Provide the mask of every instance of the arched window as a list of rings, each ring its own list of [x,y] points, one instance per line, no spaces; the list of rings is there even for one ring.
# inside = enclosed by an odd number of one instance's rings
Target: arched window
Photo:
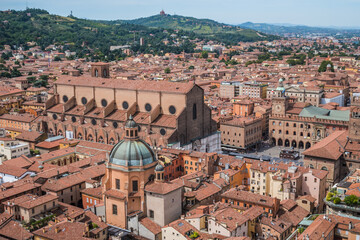
[[[193,120],[196,120],[197,118],[197,107],[195,102],[193,105]]]
[[[95,77],[98,77],[98,69],[95,69],[94,74],[95,72]]]
[[[103,71],[103,77],[107,77],[107,72],[105,68]]]
[[[88,141],[92,141],[91,142],[93,141],[93,137],[90,133],[88,136]]]
[[[323,170],[328,171],[327,167],[325,166],[324,166],[320,169]]]
[[[314,167],[311,163],[309,166],[309,168],[314,169]]]

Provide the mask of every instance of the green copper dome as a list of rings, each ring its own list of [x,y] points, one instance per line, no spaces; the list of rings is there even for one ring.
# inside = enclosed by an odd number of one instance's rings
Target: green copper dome
[[[109,163],[121,166],[129,167],[144,166],[154,163],[156,160],[155,154],[147,143],[140,139],[139,139],[137,131],[138,127],[137,123],[134,120],[131,114],[129,118],[125,124],[125,129],[126,135],[123,140],[116,144],[111,151],[109,157]]]
[[[109,159],[109,163],[110,163],[122,166],[129,166],[127,167],[136,166],[145,166],[152,163],[156,161],[156,158],[154,153],[148,144],[143,141],[139,139],[134,140],[128,139],[124,139],[114,146],[110,154]]]

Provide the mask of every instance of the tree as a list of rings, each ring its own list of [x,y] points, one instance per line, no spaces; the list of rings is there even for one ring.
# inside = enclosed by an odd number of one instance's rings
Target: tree
[[[330,61],[323,61],[320,66],[318,70],[318,72],[323,72],[327,71],[327,67],[330,63],[331,68],[330,69],[333,73],[334,71],[333,63]]]
[[[49,78],[49,76],[47,75],[41,75],[40,78],[42,80],[46,80],[46,82]]]
[[[169,74],[171,71],[169,67],[168,67],[164,69],[164,73]]]
[[[12,69],[10,73],[11,75],[11,77],[17,77],[22,76],[22,75],[18,69],[17,68],[13,68],[15,69]]]
[[[354,195],[349,195],[351,196],[346,196],[344,200],[345,204],[349,206],[353,206],[358,204],[359,202],[357,201],[359,201],[358,197]]]
[[[59,56],[55,56],[54,59],[54,61],[61,61],[61,58]]]
[[[190,65],[188,69],[191,70],[195,68],[192,64],[191,67]]]
[[[30,82],[28,83],[32,83],[36,81],[36,77],[34,76],[30,76],[32,77],[27,77],[27,80]]]
[[[44,87],[46,87],[48,85],[48,81],[46,80],[38,80],[34,82],[33,86],[37,88]]]
[[[0,75],[0,77],[11,78],[11,74],[8,72],[1,72]]]
[[[331,200],[334,195],[332,192],[328,192],[327,196],[326,197],[326,201],[331,201]]]
[[[336,197],[333,201],[334,204],[339,204],[341,201],[342,200],[338,197]]]
[[[201,58],[207,59],[208,57],[208,52],[206,51],[202,51],[201,54]]]
[[[255,62],[251,61],[247,61],[245,64],[246,68],[247,67]]]

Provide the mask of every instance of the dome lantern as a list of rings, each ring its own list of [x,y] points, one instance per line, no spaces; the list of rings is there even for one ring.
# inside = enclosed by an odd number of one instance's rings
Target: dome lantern
[[[126,138],[133,139],[137,139],[138,137],[138,126],[136,122],[133,119],[132,115],[131,114],[125,124],[125,126]]]
[[[163,182],[164,180],[164,167],[160,163],[159,161],[155,168],[155,181],[158,182]]]
[[[125,124],[125,128],[126,134],[123,140],[122,140],[114,146],[109,155],[109,163],[112,165],[116,165],[128,168],[129,171],[136,170],[140,168],[145,168],[149,165],[154,165],[156,161],[156,156],[155,154],[149,145],[138,137],[138,126],[131,115]]]

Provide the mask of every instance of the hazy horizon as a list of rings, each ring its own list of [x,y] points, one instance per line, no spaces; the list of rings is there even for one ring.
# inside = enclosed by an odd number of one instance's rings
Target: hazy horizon
[[[198,0],[194,1],[186,0],[181,1],[157,0],[140,0],[124,1],[104,0],[100,2],[93,0],[82,0],[72,1],[68,0],[58,1],[32,0],[0,0],[2,10],[12,9],[19,10],[25,10],[27,5],[30,8],[38,8],[46,10],[53,14],[67,16],[72,12],[74,16],[81,18],[100,20],[116,20],[120,19],[127,20],[151,16],[159,13],[163,9],[166,13],[194,17],[211,19],[223,23],[236,25],[246,22],[290,25],[303,25],[317,27],[358,28],[360,27],[353,24],[360,21],[360,17],[355,10],[360,9],[360,0],[344,0],[340,3],[333,0],[328,1],[322,0],[313,1],[307,0],[300,1],[288,0],[275,0],[271,1],[261,0],[248,1],[238,0],[226,0],[222,1],[210,0]]]

